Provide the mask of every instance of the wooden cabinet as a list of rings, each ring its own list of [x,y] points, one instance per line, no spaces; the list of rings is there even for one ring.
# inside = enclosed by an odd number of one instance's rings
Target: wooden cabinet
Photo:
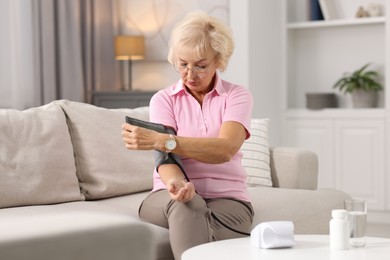
[[[340,188],[355,197],[367,199],[371,209],[381,210],[385,209],[385,194],[384,190],[385,186],[385,157],[384,159],[385,152],[384,119],[346,119],[342,120],[334,120],[333,128],[334,132],[334,153],[335,177],[336,187]]]
[[[319,158],[319,188],[335,188],[343,190],[353,197],[367,199],[371,210],[383,210],[386,208],[385,201],[386,176],[385,175],[385,163],[386,145],[384,113],[376,111],[365,110],[360,112],[365,115],[356,116],[355,111],[345,112],[341,114],[332,112],[318,114],[314,112],[307,111],[307,113],[288,113],[286,121],[286,138],[285,143],[288,145],[303,147],[316,152]]]
[[[94,105],[106,108],[134,108],[144,106],[149,106],[150,98],[157,92],[151,91],[115,91],[111,92],[92,92],[92,102]]]

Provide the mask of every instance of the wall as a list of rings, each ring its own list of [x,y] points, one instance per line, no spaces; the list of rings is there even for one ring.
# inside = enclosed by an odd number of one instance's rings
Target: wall
[[[0,3],[0,31],[1,35],[0,48],[0,108],[11,108],[24,109],[36,105],[34,102],[36,91],[34,91],[34,87],[31,83],[34,79],[32,70],[33,62],[31,47],[33,45],[31,35],[33,29],[29,26],[25,26],[31,24],[31,11],[30,1],[16,0],[2,0]]]
[[[254,117],[266,117],[270,118],[270,143],[272,146],[281,145],[280,141],[282,134],[281,128],[282,116],[282,107],[283,109],[281,94],[282,87],[281,74],[281,27],[281,1],[258,0],[254,1],[249,0],[249,28],[250,72],[249,79],[250,89],[254,96],[255,101],[254,112]]]
[[[280,138],[280,113],[281,107],[279,70],[280,64],[280,1],[258,0],[229,0],[229,7],[230,11],[229,22],[233,31],[236,45],[234,54],[226,71],[222,73],[222,77],[227,80],[248,87],[252,92],[255,101],[253,117],[269,117],[271,121],[270,141],[272,145],[278,145]],[[37,91],[33,89],[33,66],[31,34],[33,30],[28,25],[31,18],[30,6],[29,1],[17,0],[0,0],[0,30],[2,37],[0,44],[0,95],[0,108],[13,108],[22,109],[36,105],[40,99]],[[166,61],[134,61],[133,66],[133,89],[151,90],[160,89],[178,80],[178,75]]]
[[[221,75],[224,79],[244,86],[249,88],[249,44],[249,19],[243,19],[243,17],[248,17],[249,7],[249,1],[246,0],[242,1],[237,1],[231,0],[229,4],[230,12],[229,22],[232,30],[235,43],[235,49],[233,54],[230,60],[228,68]]]
[[[281,97],[281,79],[280,75],[281,57],[280,53],[281,47],[281,8],[280,1],[258,0],[250,0],[236,1],[230,0],[230,24],[234,33],[236,48],[228,69],[223,75],[224,78],[231,81],[248,87],[252,93],[254,98],[254,105],[253,116],[262,118],[266,117],[270,118],[270,144],[274,146],[280,145],[281,135],[281,114],[282,110]]]
[[[10,5],[9,1],[0,1],[0,30],[1,34],[0,47],[0,57],[2,57],[0,63],[0,108],[5,107],[11,107],[13,101],[8,98],[12,96],[12,88],[6,88],[5,86],[9,85],[11,81],[11,67],[8,65],[11,61],[11,54],[10,50],[11,46],[9,39],[7,36],[11,34],[10,21]]]
[[[259,65],[264,68],[269,64],[275,62],[274,52],[278,51],[274,41],[269,40],[280,32],[275,32],[273,25],[274,19],[277,23],[278,16],[273,16],[271,20],[265,20],[269,17],[259,17],[259,11],[263,11],[265,14],[269,13],[268,1],[264,0],[256,1],[251,0],[235,1],[231,0],[229,3],[229,24],[233,31],[235,42],[235,50],[226,71],[221,74],[224,79],[251,88],[251,91],[257,92],[258,88],[251,86],[252,82],[256,83],[259,75]],[[161,83],[171,83],[177,80],[178,76],[172,69],[170,65],[163,61],[135,61],[133,64],[134,74],[133,78],[134,80],[133,84],[135,89],[158,89],[166,85]],[[149,76],[154,71],[163,71],[164,77],[160,77],[155,75]],[[267,67],[261,77],[271,74]],[[259,113],[256,109],[257,116],[266,116]],[[266,44],[268,49],[261,50]],[[145,71],[151,71],[151,72],[144,75]],[[270,31],[273,37],[268,37]],[[266,35],[265,40],[261,35]],[[156,84],[156,80],[161,81]],[[272,46],[271,51],[268,47]],[[272,6],[273,9],[277,7]]]
[[[280,125],[281,127],[281,112],[282,108],[281,99],[281,79],[280,74],[281,58],[280,54],[281,44],[281,10],[280,1],[256,0],[245,0],[237,1],[231,0],[229,3],[230,14],[229,19],[229,23],[233,31],[235,42],[235,50],[228,67],[226,71],[221,74],[222,78],[249,88],[252,93],[255,100],[253,114],[254,117],[267,117],[271,119],[270,128],[270,143],[275,146],[280,144],[281,136]],[[134,63],[133,70],[134,74],[133,79],[133,83],[134,89],[150,90],[155,89],[159,89],[177,80],[178,76],[168,63],[162,62],[141,62]]]
[[[151,0],[145,1],[141,4],[138,0],[117,0],[120,20],[119,25],[119,33],[131,35],[143,35],[145,38],[145,45],[146,49],[145,56],[145,60],[133,62],[132,88],[138,90],[154,90],[163,88],[177,81],[179,76],[173,69],[171,65],[166,61],[167,57],[169,36],[175,24],[183,18],[187,13],[201,9],[225,22],[230,21],[229,12],[229,3],[236,1],[222,0],[211,0],[205,1],[199,0],[183,1],[179,0],[163,1],[155,1]],[[123,68],[126,75],[126,68]]]
[[[278,13],[279,3],[271,3],[265,0],[255,1],[251,0],[235,1],[229,1],[230,12],[229,23],[233,31],[235,42],[235,50],[228,67],[226,71],[221,74],[224,79],[240,84],[249,88],[255,92],[262,93],[260,96],[264,96],[264,101],[268,101],[266,105],[270,103],[268,99],[270,93],[273,98],[279,95],[274,93],[279,87],[280,83],[274,81],[274,76],[278,80],[279,53],[280,31],[280,23]],[[134,71],[134,85],[136,89],[159,89],[155,86],[166,86],[163,84],[155,84],[155,79],[163,80],[161,82],[172,82],[177,80],[177,75],[172,69],[170,65],[163,61],[136,61],[133,63]],[[165,78],[160,78],[156,76],[141,75],[148,70],[162,71]],[[268,82],[272,79],[272,84],[265,84],[260,88],[252,86],[259,85],[258,80]],[[267,112],[257,112],[257,116],[266,116]],[[256,91],[262,89],[265,93]],[[271,88],[267,88],[266,85],[271,85]],[[270,109],[263,109],[266,111]]]

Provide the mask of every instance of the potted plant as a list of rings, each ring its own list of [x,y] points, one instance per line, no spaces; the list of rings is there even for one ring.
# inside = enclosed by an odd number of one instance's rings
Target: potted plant
[[[378,82],[377,78],[379,74],[375,71],[371,70],[367,70],[369,63],[352,73],[346,73],[334,84],[333,88],[337,88],[345,94],[350,92],[352,96],[353,107],[375,107],[377,103],[377,92],[383,89],[382,84]]]

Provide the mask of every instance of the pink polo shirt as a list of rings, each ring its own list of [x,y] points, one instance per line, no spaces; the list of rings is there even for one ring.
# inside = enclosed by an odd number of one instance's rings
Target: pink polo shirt
[[[249,132],[253,102],[251,93],[245,88],[220,79],[217,74],[215,88],[204,97],[202,107],[198,102],[185,88],[181,80],[175,84],[157,92],[152,98],[150,104],[150,121],[173,127],[176,131],[178,136],[189,137],[218,137],[221,125],[226,121],[235,121],[241,123],[246,129],[248,133],[246,139],[250,136]],[[195,186],[197,192],[205,199],[220,198],[234,198],[246,201],[249,201],[249,197],[246,184],[246,172],[241,164],[242,154],[240,150],[234,156],[231,161],[219,164],[210,164],[201,162],[188,158],[182,158],[183,166],[190,180]],[[155,169],[153,175],[154,181],[153,191],[166,188]]]

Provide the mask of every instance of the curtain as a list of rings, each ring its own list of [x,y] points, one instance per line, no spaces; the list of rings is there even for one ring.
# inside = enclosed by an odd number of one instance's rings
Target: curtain
[[[33,24],[34,81],[35,87],[39,92],[39,103],[44,104],[59,99],[67,99],[75,101],[91,102],[91,93],[96,90],[115,89],[120,89],[120,69],[114,59],[113,48],[113,37],[117,31],[117,25],[116,2],[104,0],[69,0],[65,1],[51,0],[33,0],[32,10]]]

